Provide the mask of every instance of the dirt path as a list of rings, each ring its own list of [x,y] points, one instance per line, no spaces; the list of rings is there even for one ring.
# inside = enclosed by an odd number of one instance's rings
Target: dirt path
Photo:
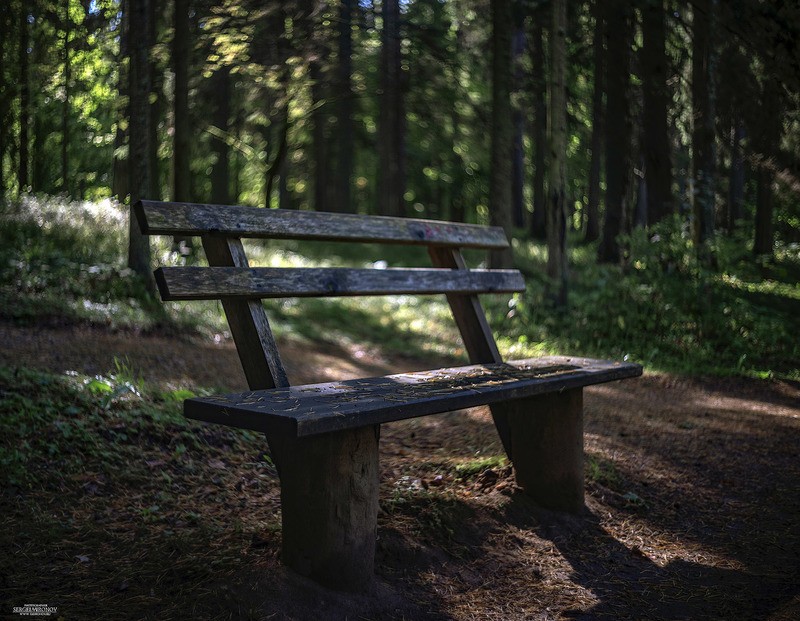
[[[793,619],[800,615],[800,387],[786,382],[646,376],[638,380],[589,388],[586,392],[587,512],[580,517],[566,517],[535,509],[516,491],[509,468],[493,468],[474,478],[460,479],[441,465],[500,452],[487,412],[478,410],[386,425],[382,435],[382,496],[394,499],[380,518],[378,564],[381,585],[375,599],[343,597],[329,604],[354,618],[419,618],[460,619]],[[0,323],[0,364],[60,372],[72,370],[95,375],[113,371],[115,356],[148,381],[167,387],[200,386],[246,387],[233,344],[185,337],[146,336],[86,327],[24,328]],[[290,340],[281,347],[288,373],[295,383],[399,372],[447,362],[389,359],[358,347],[346,349],[329,346],[316,351]],[[321,592],[309,596],[307,603],[286,609],[286,601],[313,587],[261,576],[245,576],[231,589],[237,606],[246,601],[259,611],[254,618],[311,618]],[[405,494],[410,489],[433,490],[440,486],[442,494]]]

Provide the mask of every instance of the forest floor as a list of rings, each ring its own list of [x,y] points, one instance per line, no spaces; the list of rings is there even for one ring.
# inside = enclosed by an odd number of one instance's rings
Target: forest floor
[[[49,439],[81,416],[80,433],[96,433],[109,452],[86,452],[77,470],[57,446],[27,463],[38,472],[35,484],[5,487],[0,504],[0,617],[19,618],[10,609],[30,603],[49,603],[63,619],[448,619],[452,620],[591,619],[799,619],[800,608],[800,385],[786,381],[653,375],[585,390],[587,496],[585,511],[576,517],[545,511],[530,503],[515,485],[486,410],[478,409],[384,425],[381,440],[381,493],[375,587],[362,596],[333,593],[289,573],[280,566],[279,483],[258,435],[184,422],[177,414],[165,422],[139,415],[136,404],[115,409],[53,394],[55,380],[39,379],[16,369],[36,369],[60,376],[69,371],[90,376],[110,373],[120,361],[146,385],[166,389],[206,387],[246,388],[233,344],[183,335],[145,334],[78,325],[22,326],[0,322],[0,366],[9,370],[0,379],[0,397],[39,405],[46,394],[54,419],[40,432]],[[391,357],[358,346],[313,348],[301,341],[283,339],[282,350],[292,382],[322,381],[424,368],[450,361]]]

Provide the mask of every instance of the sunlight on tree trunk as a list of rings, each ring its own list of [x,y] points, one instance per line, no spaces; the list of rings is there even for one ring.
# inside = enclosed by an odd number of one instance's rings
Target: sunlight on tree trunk
[[[150,264],[150,250],[148,238],[142,235],[132,211],[132,207],[139,199],[146,198],[150,187],[149,152],[149,108],[150,76],[148,56],[150,43],[146,35],[149,10],[148,0],[129,1],[129,27],[131,33],[141,33],[130,38],[129,44],[130,56],[129,75],[130,113],[130,151],[128,159],[131,201],[131,209],[129,227],[129,241],[128,266],[146,282],[149,290],[155,293],[155,285]]]
[[[605,131],[605,115],[604,102],[606,69],[605,64],[606,55],[605,50],[606,37],[605,18],[605,0],[595,0],[593,5],[594,25],[593,45],[594,65],[594,78],[592,104],[591,158],[588,182],[588,196],[586,224],[584,242],[594,242],[600,237],[600,216],[601,182],[603,147]]]

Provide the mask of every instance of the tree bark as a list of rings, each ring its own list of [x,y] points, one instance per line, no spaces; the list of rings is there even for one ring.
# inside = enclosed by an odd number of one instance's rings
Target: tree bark
[[[161,185],[160,181],[158,156],[159,136],[158,127],[161,114],[162,100],[162,79],[152,49],[157,41],[159,6],[161,0],[149,0],[148,27],[148,37],[151,48],[148,67],[151,90],[149,106],[149,128],[150,136],[148,142],[148,154],[150,171],[150,187],[148,193],[150,199],[160,199]]]
[[[71,66],[70,51],[71,19],[69,13],[69,8],[70,0],[64,0],[65,8],[64,35],[63,51],[64,55],[64,101],[62,111],[62,122],[61,163],[62,171],[61,190],[69,195],[70,191],[69,182],[69,112],[71,92]]]
[[[692,160],[694,185],[694,244],[704,255],[707,242],[714,234],[715,222],[715,192],[716,170],[715,122],[716,110],[715,73],[716,57],[714,47],[716,0],[695,0],[692,27],[693,38],[692,81],[693,131],[692,138],[693,155]]]
[[[566,52],[567,0],[554,0],[552,7],[552,26],[550,34],[551,58],[550,103],[550,155],[549,202],[547,214],[547,246],[548,250],[547,271],[551,289],[551,297],[557,306],[567,306],[568,281],[566,243],[567,220],[566,197],[566,142],[567,134],[566,87]]]
[[[7,49],[10,48],[11,32],[10,24],[12,16],[6,11],[1,11],[0,16],[0,204],[4,200],[6,187],[5,182],[5,171],[4,162],[7,146],[6,137],[9,125],[8,119],[10,110],[12,88],[6,79],[6,61]]]
[[[531,234],[535,239],[544,240],[546,236],[546,215],[545,176],[547,145],[547,93],[544,44],[544,23],[547,14],[544,6],[540,6],[534,14],[531,53],[533,80],[533,126],[532,139],[534,152],[533,191],[533,211],[531,221]]]
[[[489,216],[492,225],[502,227],[510,238],[511,231],[511,192],[512,172],[511,165],[512,143],[511,106],[510,95],[511,73],[511,34],[513,26],[511,3],[504,0],[491,0],[492,22],[492,96],[491,151],[489,199]],[[513,253],[509,248],[504,250],[492,250],[489,255],[489,264],[491,268],[507,268],[513,265]]]
[[[230,167],[229,163],[230,149],[228,142],[228,136],[230,128],[230,69],[226,66],[222,66],[215,71],[212,77],[213,96],[215,100],[212,122],[218,134],[213,137],[211,147],[215,158],[211,169],[211,200],[213,204],[226,205],[230,203]]]
[[[525,162],[524,149],[525,116],[519,96],[523,90],[523,77],[522,58],[526,45],[526,40],[524,28],[524,20],[520,19],[514,27],[512,49],[512,65],[514,69],[514,89],[517,94],[518,99],[513,106],[512,116],[513,132],[512,163],[512,212],[514,227],[525,228],[526,215],[524,201],[524,166]]]
[[[732,122],[731,135],[731,162],[729,176],[729,189],[727,219],[727,229],[729,234],[734,233],[737,223],[744,217],[744,196],[745,166],[742,142],[745,137],[745,127],[736,114]]]
[[[19,63],[20,69],[20,119],[18,185],[20,193],[24,192],[29,184],[29,145],[30,107],[30,89],[28,51],[30,44],[30,27],[28,21],[28,11],[23,2],[19,20],[20,36]]]
[[[647,190],[647,224],[655,224],[673,212],[671,187],[672,183],[671,160],[668,126],[667,60],[665,50],[665,32],[663,0],[648,0],[642,10],[643,47],[641,53],[642,86],[643,90],[644,180]]]
[[[452,81],[454,89],[454,96],[450,104],[450,117],[452,129],[452,136],[449,154],[450,160],[449,162],[452,180],[449,188],[450,206],[449,220],[457,222],[466,222],[465,198],[463,184],[465,174],[463,157],[460,153],[460,142],[462,138],[462,121],[458,105],[460,86],[458,82],[458,77],[462,60],[464,34],[459,27],[455,33],[455,57],[457,61],[452,70]]]
[[[401,40],[399,0],[385,0],[382,5],[383,28],[381,33],[382,43],[380,81],[378,146],[379,164],[378,179],[379,210],[382,215],[396,216],[404,214],[405,174],[404,129],[405,131],[401,55]]]
[[[312,59],[309,64],[309,74],[311,82],[312,110],[312,149],[314,164],[314,209],[318,211],[330,211],[329,164],[328,105],[326,91],[323,79],[321,63],[318,59]]]
[[[584,240],[589,243],[598,240],[600,233],[599,211],[601,192],[600,185],[602,168],[605,124],[605,114],[604,104],[606,69],[606,55],[605,0],[595,0],[593,5],[594,21],[593,49],[594,67],[594,77],[592,111],[591,158],[588,183],[588,197],[585,235]]]
[[[123,120],[130,119],[130,109],[128,99],[129,76],[124,61],[129,57],[128,42],[128,0],[121,0],[120,5],[121,18],[119,30],[118,80],[117,89],[118,93],[117,122],[114,145],[115,150],[113,164],[112,193],[120,203],[124,202],[129,192],[129,174],[128,157],[122,157],[121,152],[128,142],[128,132]],[[125,102],[124,107],[121,102]]]
[[[149,8],[149,0],[137,0],[128,3],[130,32],[140,34],[129,38],[129,64],[130,130],[130,150],[128,159],[131,201],[131,209],[129,227],[129,241],[128,266],[146,282],[149,290],[155,293],[155,285],[150,266],[150,250],[148,238],[142,235],[132,211],[132,207],[139,199],[148,198],[147,194],[150,189],[149,150],[148,146],[150,134],[149,129],[150,116],[149,111],[150,75],[148,57],[150,45],[147,35],[147,27]]]
[[[753,253],[758,256],[772,258],[774,251],[774,225],[773,221],[774,203],[773,185],[775,180],[776,154],[780,140],[782,120],[779,85],[776,79],[767,77],[763,85],[761,108],[763,112],[761,134],[757,140],[761,152],[757,176],[757,187],[754,242]]]
[[[627,212],[626,205],[630,181],[632,124],[630,110],[630,53],[632,37],[632,6],[623,0],[611,0],[607,5],[608,41],[606,71],[607,96],[605,165],[606,169],[606,187],[605,214],[602,237],[598,257],[601,262],[614,263],[620,261],[620,249],[618,241]]]
[[[352,54],[352,26],[353,4],[352,0],[340,0],[339,9],[339,29],[338,52],[339,56],[338,71],[339,80],[337,110],[337,129],[338,141],[337,174],[335,198],[331,205],[336,211],[347,212],[353,212],[352,196],[353,154],[354,148],[353,131]]]
[[[172,193],[173,200],[179,202],[187,202],[191,200],[190,191],[190,132],[189,97],[189,0],[174,0],[174,36],[172,46],[172,59],[175,83],[174,92],[173,184]]]

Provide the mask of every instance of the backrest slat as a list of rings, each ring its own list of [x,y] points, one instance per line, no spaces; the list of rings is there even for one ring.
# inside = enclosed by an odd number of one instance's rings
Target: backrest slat
[[[156,278],[163,300],[188,300],[234,298],[317,297],[406,294],[429,294],[442,293],[455,294],[506,293],[524,290],[524,281],[519,271],[511,270],[398,269],[300,268],[182,267],[168,267],[156,269]]]
[[[145,234],[159,234],[183,236],[199,236],[211,233],[250,238],[295,239],[390,243],[470,248],[500,249],[508,247],[509,242],[502,228],[449,222],[379,216],[270,209],[251,207],[145,201],[139,201],[134,209],[141,231]]]
[[[235,342],[248,385],[253,390],[289,386],[289,381],[278,350],[264,307],[260,300],[227,298],[221,301],[232,336]],[[224,238],[206,235],[202,237],[203,249],[211,266],[248,268],[249,264],[241,240],[236,238]]]

